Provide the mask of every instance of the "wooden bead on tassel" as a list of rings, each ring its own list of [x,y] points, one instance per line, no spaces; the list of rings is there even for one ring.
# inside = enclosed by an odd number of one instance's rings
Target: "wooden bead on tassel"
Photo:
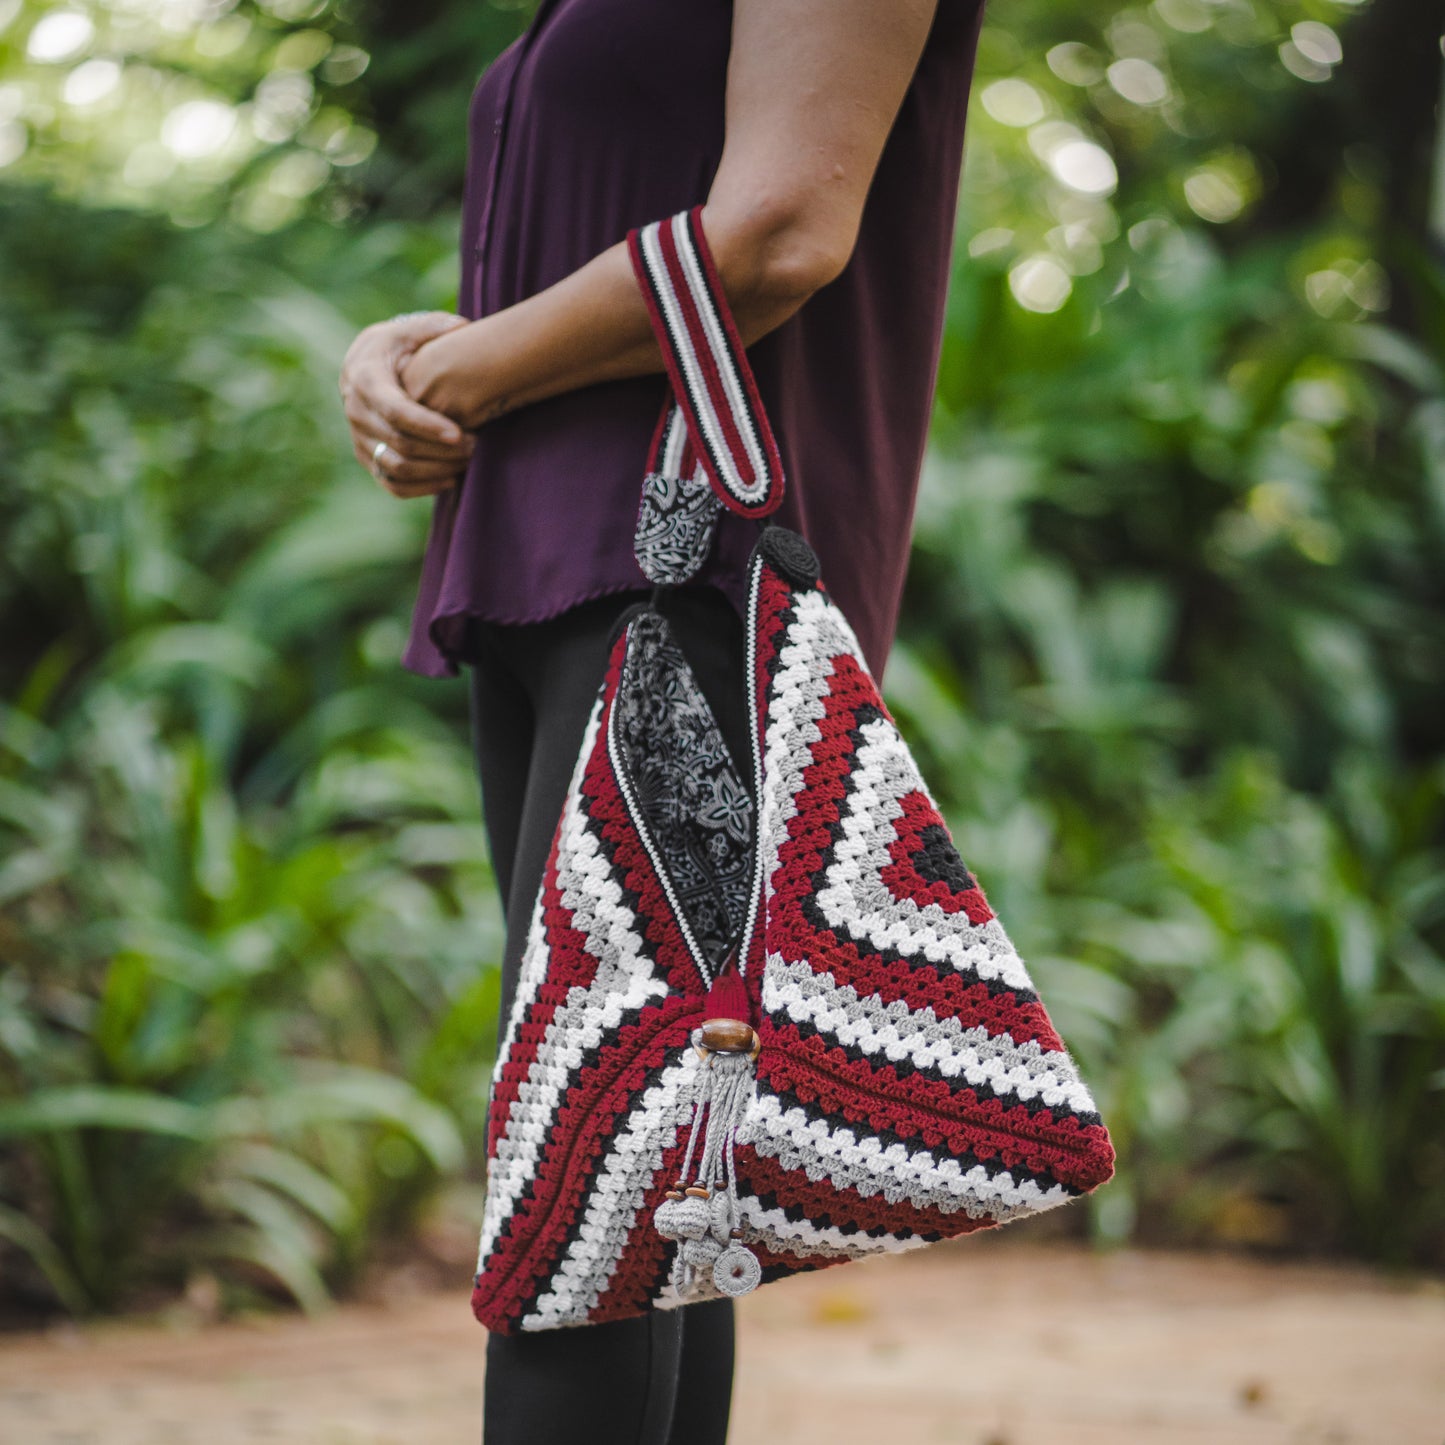
[[[758,1040],[755,1030],[744,1021],[730,1018],[711,1018],[703,1021],[701,1028],[701,1042],[703,1047],[714,1053],[739,1053],[752,1054],[756,1051]]]

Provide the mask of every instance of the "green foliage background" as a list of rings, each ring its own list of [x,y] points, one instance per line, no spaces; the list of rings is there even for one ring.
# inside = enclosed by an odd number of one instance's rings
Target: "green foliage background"
[[[1123,1152],[1120,1178],[1066,1223],[1098,1237],[1334,1250],[1394,1263],[1445,1264],[1445,882],[1441,871],[1445,654],[1445,289],[1430,208],[1441,55],[1427,6],[1311,0],[994,0],[980,54],[944,356],[902,635],[885,682],[952,823],[1093,1084]],[[526,8],[287,0],[0,4],[0,604],[0,1266],[21,1310],[107,1310],[153,1303],[213,1275],[231,1305],[278,1289],[315,1308],[415,1224],[440,1187],[480,1177],[480,1119],[500,946],[460,685],[412,678],[397,666],[427,516],[382,494],[351,461],[334,385],[341,354],[359,325],[402,309],[451,305],[467,94],[484,64],[527,23]]]

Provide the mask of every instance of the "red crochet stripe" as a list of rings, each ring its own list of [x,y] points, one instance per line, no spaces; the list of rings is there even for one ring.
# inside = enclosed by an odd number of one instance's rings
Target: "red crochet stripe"
[[[973,887],[956,893],[945,880],[927,880],[918,872],[915,859],[923,850],[922,834],[930,827],[948,827],[925,793],[914,791],[900,800],[903,811],[894,826],[898,837],[889,850],[893,863],[882,870],[880,875],[895,899],[911,899],[921,906],[932,905],[949,914],[965,912],[970,922],[982,926],[995,916],[976,880]]]
[[[739,1145],[735,1153],[740,1180],[744,1180],[750,1193],[774,1196],[781,1207],[801,1209],[814,1223],[826,1221],[836,1227],[883,1228],[894,1234],[938,1234],[949,1238],[995,1225],[992,1218],[973,1219],[962,1210],[952,1213],[920,1209],[904,1201],[891,1204],[880,1195],[865,1198],[850,1186],[839,1188],[826,1181],[812,1181],[800,1170],[784,1169],[776,1159],[758,1154],[751,1145]],[[786,1255],[786,1262],[809,1256]]]
[[[670,990],[693,998],[700,1006],[706,986],[674,920],[665,893],[650,859],[628,816],[625,800],[614,784],[607,797],[595,799],[590,812],[604,842],[611,847],[614,866],[621,870],[623,884],[637,896],[636,911],[644,936],[654,947],[656,962]]]
[[[638,1022],[622,1026],[599,1050],[596,1062],[579,1071],[564,1095],[535,1173],[531,1198],[522,1199],[510,1219],[508,1230],[485,1264],[474,1298],[474,1313],[487,1326],[505,1333],[557,1269],[570,1231],[596,1178],[600,1157],[613,1138],[615,1121],[625,1115],[651,1075],[663,1069],[669,1051],[684,1047],[698,1012],[687,1000],[671,997],[644,1011]]]
[[[1088,1190],[1111,1176],[1114,1158],[1106,1133],[1099,1124],[1083,1125],[1075,1115],[995,1098],[981,1098],[971,1087],[955,1091],[948,1082],[917,1071],[902,1080],[892,1067],[854,1058],[819,1035],[804,1036],[791,1027],[771,1030],[758,1063],[758,1081],[776,1092],[793,1095],[842,1123],[866,1124],[871,1131],[889,1130],[904,1139],[958,1156],[970,1152],[982,1161],[1050,1176],[1071,1187]]]
[[[549,955],[548,970],[534,1001],[528,1005],[507,1062],[495,1085],[488,1110],[487,1158],[494,1158],[496,1146],[505,1131],[520,1086],[529,1073],[556,1010],[572,983],[590,983],[596,964],[585,952],[585,935],[571,927],[571,914],[564,906],[557,882],[557,867],[563,819],[560,815],[549,851],[543,882],[543,916]],[[618,688],[626,639],[620,636],[613,645],[603,686],[603,700],[598,737],[603,736]],[[584,775],[583,800],[585,805],[589,793],[605,793],[609,779],[605,753],[595,748]],[[559,991],[558,982],[565,975],[566,983]],[[616,793],[615,780],[611,780],[611,790]],[[561,960],[554,969],[552,958]]]
[[[1047,1052],[1063,1052],[1063,1045],[1037,999],[1022,1000],[1012,991],[990,994],[989,985],[957,972],[934,973],[928,964],[914,969],[908,978],[900,978],[897,965],[875,954],[861,952],[853,943],[838,940],[830,933],[815,933],[799,916],[769,929],[769,947],[788,962],[811,961],[816,971],[827,971],[839,985],[850,987],[863,997],[876,997],[884,1006],[901,1000],[913,1010],[931,1009],[936,1017],[956,1019],[964,1028],[983,1028],[990,1037],[1008,1036],[1019,1045],[1034,1040]],[[760,1028],[772,1025],[766,1015]]]

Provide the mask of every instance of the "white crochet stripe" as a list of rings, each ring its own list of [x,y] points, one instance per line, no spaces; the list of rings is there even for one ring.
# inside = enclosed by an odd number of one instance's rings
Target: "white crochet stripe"
[[[639,247],[657,296],[658,304],[702,434],[698,443],[705,446],[728,490],[740,500],[754,504],[767,495],[770,477],[750,421],[744,421],[736,414],[744,396],[726,348],[713,354],[735,413],[734,418],[755,477],[753,484],[745,483],[737,467],[698,360],[672,277],[658,239],[662,222],[654,222],[639,230]],[[692,274],[684,276],[706,329],[709,319],[718,327],[710,299],[697,295],[700,273],[687,230],[685,211],[673,217],[672,236],[686,273],[690,261]]]
[[[699,945],[686,912],[676,894],[669,869],[659,850],[644,812],[638,803],[622,745],[618,736],[618,711],[615,706],[610,714],[607,735],[608,756],[631,822],[651,861],[655,875],[665,895],[674,921],[683,938],[694,964],[705,983],[711,984],[713,971],[708,959]],[[617,691],[620,696],[628,684],[631,661],[630,647],[624,657],[623,668]]]
[[[894,824],[903,813],[902,798],[914,793],[927,794],[912,758],[896,729],[883,717],[863,725],[840,822],[840,833],[814,901],[830,928],[881,950],[890,949],[987,980],[1001,980],[1010,988],[1034,991],[1027,971],[997,917],[978,925],[962,910],[950,913],[937,905],[894,896],[880,876],[891,862],[889,848],[897,836]]]
[[[668,993],[667,985],[643,953],[636,918],[625,902],[580,803],[581,762],[563,811],[557,857],[558,885],[563,905],[572,912],[572,926],[584,935],[586,951],[599,962],[590,986],[571,988],[565,1003],[554,1011],[525,1079],[520,1085],[490,1168],[479,1257],[484,1264],[506,1219],[514,1212],[526,1183],[533,1175],[560,1106],[585,1055],[619,1027],[625,1015]],[[545,934],[539,932],[536,944],[542,967],[528,970],[528,990],[519,981],[518,998],[533,1002],[546,965]],[[595,740],[600,709],[595,709],[580,757],[586,759]]]
[[[959,1160],[921,1147],[912,1149],[900,1142],[885,1146],[878,1137],[807,1115],[800,1107],[787,1107],[777,1095],[760,1087],[738,1136],[738,1143],[749,1143],[759,1155],[776,1159],[784,1169],[800,1169],[816,1183],[825,1179],[837,1189],[851,1189],[866,1198],[880,1195],[889,1203],[905,1202],[916,1208],[948,1213],[965,1212],[972,1218],[989,1218],[1002,1222],[1027,1213],[1036,1213],[1068,1202],[1073,1196],[1059,1184],[1045,1190],[1027,1176],[1017,1179],[1006,1169],[991,1173],[981,1164],[965,1169]]]
[[[826,1039],[846,1047],[856,1047],[871,1058],[897,1063],[905,1060],[929,1077],[987,1087],[1002,1098],[1057,1110],[1062,1105],[1075,1115],[1095,1112],[1095,1105],[1066,1052],[1044,1050],[1035,1039],[1017,1044],[1009,1034],[991,1035],[982,1025],[966,1029],[956,1018],[939,1018],[932,1008],[911,1009],[902,999],[885,1004],[877,995],[860,996],[851,986],[839,985],[829,971],[816,972],[808,961],[788,962],[776,954],[769,954],[763,983],[762,1008],[771,1016],[814,1026]]]
[[[682,479],[682,465],[687,439],[686,419],[680,407],[674,402],[671,406],[663,430],[653,470],[671,479]],[[695,463],[692,478],[706,480],[706,470],[700,460]]]
[[[835,1227],[817,1225],[807,1220],[791,1220],[780,1208],[765,1208],[755,1196],[739,1195],[740,1212],[746,1228],[751,1231],[749,1237],[772,1251],[804,1256],[859,1258],[882,1252],[899,1253],[930,1242],[917,1236],[902,1236],[892,1233],[873,1235],[861,1230],[849,1234]]]
[[[634,1101],[633,1107],[619,1126],[593,1180],[579,1226],[546,1290],[518,1324],[523,1331],[586,1323],[615,1272],[667,1149],[675,1144],[679,1129],[689,1121],[692,1080],[701,1062],[689,1046]]]

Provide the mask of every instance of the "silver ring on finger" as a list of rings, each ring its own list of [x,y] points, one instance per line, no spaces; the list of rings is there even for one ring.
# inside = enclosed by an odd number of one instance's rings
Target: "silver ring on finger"
[[[371,468],[374,475],[381,477],[383,469],[383,456],[392,450],[385,441],[381,440],[376,443],[371,455]]]

